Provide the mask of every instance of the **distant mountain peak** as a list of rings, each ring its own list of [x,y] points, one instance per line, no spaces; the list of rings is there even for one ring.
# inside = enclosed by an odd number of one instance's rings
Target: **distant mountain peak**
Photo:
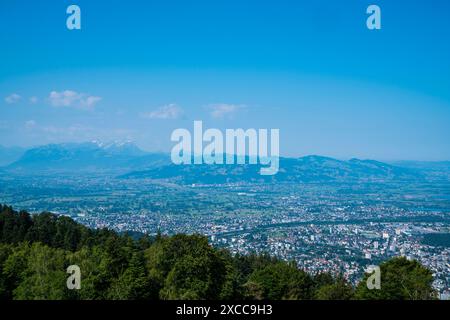
[[[95,145],[100,148],[105,149],[111,148],[130,147],[134,147],[138,148],[135,143],[131,140],[118,140],[106,142],[98,140],[92,140],[90,143]]]
[[[82,170],[102,170],[133,169],[132,162],[141,157],[145,157],[148,154],[130,141],[113,142],[105,143],[98,141],[89,141],[91,142],[73,143],[49,144],[33,148],[27,151],[16,161],[9,165],[9,169],[16,170],[50,171],[55,170],[61,171]]]

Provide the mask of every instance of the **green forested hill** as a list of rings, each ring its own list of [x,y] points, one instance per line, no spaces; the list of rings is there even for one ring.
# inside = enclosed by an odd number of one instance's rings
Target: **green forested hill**
[[[264,255],[232,256],[228,251],[216,249],[209,244],[206,237],[199,235],[184,235],[143,237],[138,240],[106,229],[96,230],[89,229],[67,217],[47,213],[31,216],[26,212],[16,212],[10,207],[0,205],[0,299],[291,299],[429,299],[434,297],[431,272],[415,261],[408,261],[403,258],[395,258],[380,265],[382,289],[374,292],[367,289],[364,279],[355,289],[341,277],[325,273],[312,275],[298,269],[294,262],[286,262]],[[79,265],[81,272],[81,290],[69,290],[66,286],[67,275],[66,268],[70,265]]]

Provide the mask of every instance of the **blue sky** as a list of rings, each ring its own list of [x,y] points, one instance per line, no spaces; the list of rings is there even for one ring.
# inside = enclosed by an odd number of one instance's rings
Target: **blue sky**
[[[97,140],[132,140],[145,149],[156,151],[170,151],[170,134],[174,128],[192,128],[193,120],[204,120],[204,127],[227,128],[279,128],[281,153],[288,156],[318,154],[344,158],[356,157],[386,160],[412,159],[423,160],[450,160],[450,140],[450,5],[449,1],[365,1],[361,0],[337,1],[252,1],[248,0],[208,1],[97,1],[5,0],[0,2],[0,144],[28,146],[59,142]],[[71,4],[79,4],[82,14],[82,30],[69,31],[66,27],[66,7]],[[371,31],[366,28],[366,9],[369,4],[379,4],[382,14],[382,30]]]

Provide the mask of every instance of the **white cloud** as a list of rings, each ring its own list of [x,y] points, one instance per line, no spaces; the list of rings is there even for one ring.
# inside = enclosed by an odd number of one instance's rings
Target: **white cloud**
[[[100,101],[103,99],[101,97],[93,96],[89,96],[85,99],[85,103],[88,108],[93,107]]]
[[[36,121],[34,120],[29,120],[25,122],[25,128],[31,130],[29,129],[34,129],[36,126]]]
[[[38,97],[34,96],[33,96],[29,98],[29,102],[32,104],[36,104],[39,100]]]
[[[225,104],[212,104],[207,106],[207,108],[210,112],[211,117],[216,118],[214,119],[232,118],[235,113],[242,109],[246,107],[245,105]]]
[[[142,117],[150,119],[162,119],[166,120],[171,119],[176,119],[182,116],[183,115],[183,111],[180,107],[175,104],[170,104],[161,107],[153,111],[145,113],[142,114]]]
[[[54,91],[50,92],[49,99],[51,105],[55,107],[72,107],[84,109],[90,109],[94,108],[97,103],[102,99],[101,97],[88,95],[84,93],[80,93],[70,90],[66,90],[61,92]]]
[[[18,102],[20,101],[22,97],[19,95],[15,93],[14,93],[10,95],[5,98],[5,102],[9,104],[13,104]]]

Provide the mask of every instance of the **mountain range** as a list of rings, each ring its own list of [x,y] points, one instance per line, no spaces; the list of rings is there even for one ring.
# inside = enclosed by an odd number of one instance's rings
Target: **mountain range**
[[[210,184],[249,182],[322,182],[345,181],[376,181],[411,180],[422,179],[423,175],[417,170],[399,167],[377,161],[353,159],[345,161],[319,156],[307,156],[298,158],[280,158],[280,168],[278,174],[271,176],[261,176],[259,170],[259,165],[176,165],[172,164],[141,171],[130,172],[120,177],[130,179],[140,179],[145,178],[174,180],[180,183],[189,184],[195,183]]]
[[[154,165],[159,165],[168,164],[170,160],[167,155],[146,152],[140,149],[134,144],[130,142],[120,143],[109,143],[107,144],[94,141],[93,142],[79,143],[51,144],[32,148],[24,152],[23,155],[16,160],[2,168],[4,172],[29,174],[40,173],[63,173],[97,172],[117,174],[141,168],[150,168]]]
[[[373,160],[363,160],[359,159],[341,160],[315,155],[296,158],[280,158],[280,168],[278,174],[271,176],[261,176],[259,172],[260,165],[172,165],[169,154],[145,152],[131,142],[106,144],[94,141],[83,143],[50,144],[25,150],[0,147],[0,158],[3,165],[0,169],[4,174],[71,174],[90,173],[107,174],[123,179],[162,179],[185,184],[199,183],[204,184],[236,183],[243,182],[321,182],[348,181],[370,182],[409,181],[420,181],[441,180],[450,181],[450,162],[420,162],[408,161],[393,163],[386,163]]]

